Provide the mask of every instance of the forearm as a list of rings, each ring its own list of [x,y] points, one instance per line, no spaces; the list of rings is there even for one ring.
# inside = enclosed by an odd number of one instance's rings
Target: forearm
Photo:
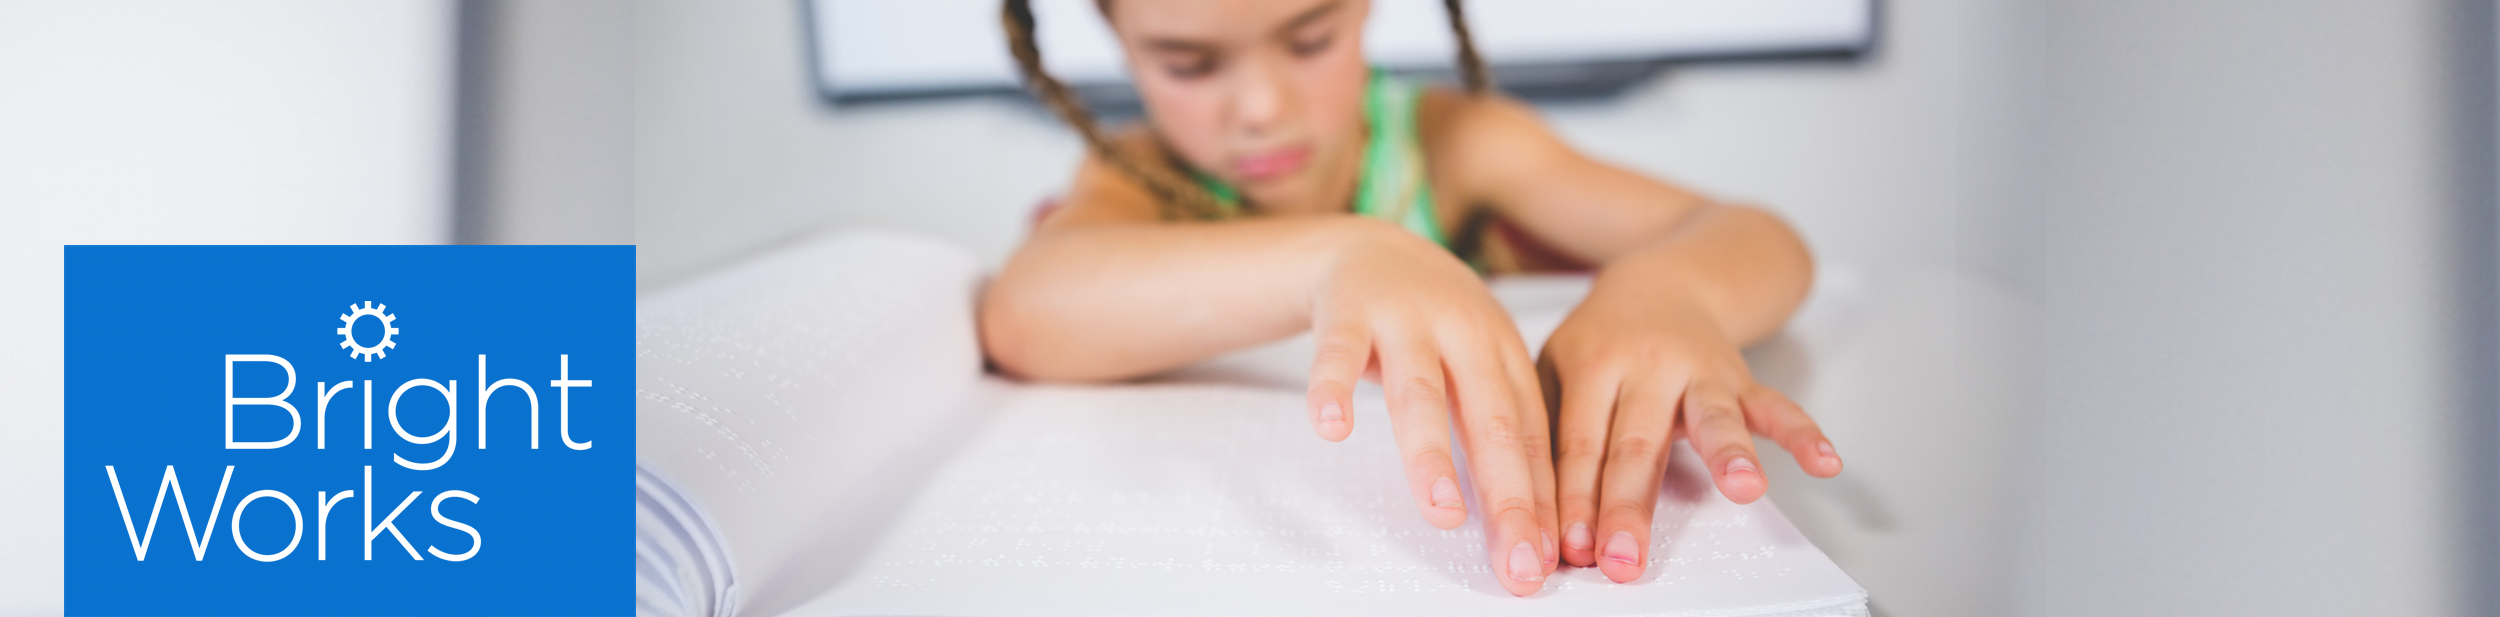
[[[1589,299],[1591,303],[1626,303],[1630,306],[1664,306],[1670,303],[1689,303],[1713,318],[1728,340],[1744,346],[1776,332],[1804,298],[1813,278],[1812,260],[1804,244],[1784,222],[1765,211],[1748,207],[1714,206],[1698,212],[1657,241],[1605,264]]]
[[[1227,351],[1278,339],[1309,328],[1312,293],[1345,248],[1378,231],[1378,223],[1341,215],[1249,219],[1222,223],[1105,222],[1045,231],[1025,244],[983,293],[980,314],[982,342],[991,360],[1006,372],[1036,379],[1084,381],[1118,380],[1172,368]]]

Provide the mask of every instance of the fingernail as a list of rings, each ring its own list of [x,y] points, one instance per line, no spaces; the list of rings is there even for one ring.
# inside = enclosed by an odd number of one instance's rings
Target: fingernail
[[[1527,542],[1524,541],[1516,545],[1510,556],[1509,575],[1516,580],[1525,581],[1540,581],[1544,575],[1536,549]]]
[[[1586,523],[1574,523],[1566,533],[1565,541],[1568,546],[1576,550],[1592,550],[1593,537]]]
[[[1541,560],[1543,565],[1550,566],[1554,564],[1558,554],[1554,540],[1548,532],[1541,531],[1540,534],[1542,541],[1544,558]]]
[[[1329,401],[1322,404],[1319,414],[1321,421],[1333,421],[1342,420],[1344,416],[1343,409],[1334,401]]]
[[[1628,531],[1620,531],[1611,536],[1604,552],[1605,558],[1628,565],[1637,565],[1639,560],[1639,553],[1637,542]]]
[[[1837,458],[1836,451],[1830,442],[1825,441],[1818,444],[1817,449],[1822,456],[1828,458]]]
[[[1725,466],[1725,473],[1730,476],[1735,475],[1741,472],[1750,473],[1758,473],[1758,469],[1750,459],[1746,457],[1740,456],[1731,459]]]
[[[1455,509],[1463,509],[1463,500],[1454,481],[1446,476],[1436,480],[1432,486],[1431,491],[1433,502],[1436,507]]]

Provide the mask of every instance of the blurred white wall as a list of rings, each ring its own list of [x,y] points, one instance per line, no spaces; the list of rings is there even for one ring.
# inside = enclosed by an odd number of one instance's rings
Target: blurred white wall
[[[452,5],[438,0],[235,0],[207,3],[176,0],[82,0],[0,3],[0,176],[0,324],[0,391],[10,392],[0,441],[0,549],[0,614],[58,613],[61,608],[61,369],[62,245],[90,243],[428,243],[449,239],[453,60]],[[168,299],[169,322],[142,327],[215,327],[181,321],[181,299]]]
[[[633,244],[633,5],[611,0],[465,0],[462,29],[463,78],[458,242],[493,244]]]
[[[801,2],[775,0],[640,0],[635,6],[635,202],[641,283],[646,290],[808,233],[836,226],[877,225],[915,230],[951,239],[997,264],[1020,238],[1030,209],[1072,175],[1080,150],[1078,140],[1037,108],[991,98],[831,109],[819,104],[810,86]]]
[[[1820,258],[1857,262],[1904,262],[1958,268],[2028,294],[2038,290],[2039,205],[2033,188],[2037,83],[2041,60],[2039,6],[2032,0],[1897,0],[1884,3],[1879,49],[1858,61],[1763,61],[1685,66],[1615,101],[1546,105],[1545,116],[1571,143],[1599,157],[1703,190],[1722,199],[1763,205],[1788,216]]]
[[[2028,596],[2033,614],[2441,615],[2467,613],[2470,591],[2494,585],[2493,573],[2470,567],[2479,537],[2497,523],[2466,518],[2489,493],[2470,484],[2475,466],[2489,464],[2492,436],[2469,431],[2494,410],[2469,406],[2493,377],[2475,367],[2494,316],[2477,298],[2491,287],[2490,168],[2466,169],[2459,162],[2489,161],[2490,100],[2492,23],[2487,1],[2357,0],[2336,2],[2091,0],[2055,3],[2051,14],[2047,118],[2046,391]]]

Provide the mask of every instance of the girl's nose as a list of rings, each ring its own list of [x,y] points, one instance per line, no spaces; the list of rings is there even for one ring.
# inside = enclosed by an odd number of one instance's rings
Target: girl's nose
[[[1235,109],[1241,128],[1249,135],[1261,135],[1274,131],[1289,111],[1291,97],[1290,86],[1282,67],[1273,62],[1252,62],[1243,73],[1243,80],[1236,95]]]

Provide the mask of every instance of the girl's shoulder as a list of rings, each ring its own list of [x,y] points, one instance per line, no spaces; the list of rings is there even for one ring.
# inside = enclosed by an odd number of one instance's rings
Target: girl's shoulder
[[[1161,214],[1155,198],[1140,181],[1102,157],[1101,153],[1088,148],[1081,159],[1072,182],[1063,193],[1044,207],[1034,221],[1038,229],[1068,222],[1109,220],[1138,221],[1158,220]],[[1159,161],[1161,149],[1152,130],[1141,121],[1102,127],[1103,144],[1127,161]]]
[[[1533,179],[1520,176],[1573,153],[1566,144],[1556,136],[1532,107],[1498,92],[1470,95],[1455,89],[1437,87],[1425,89],[1418,104],[1417,131],[1437,188],[1445,186],[1469,195],[1482,196],[1498,192],[1503,183]]]

